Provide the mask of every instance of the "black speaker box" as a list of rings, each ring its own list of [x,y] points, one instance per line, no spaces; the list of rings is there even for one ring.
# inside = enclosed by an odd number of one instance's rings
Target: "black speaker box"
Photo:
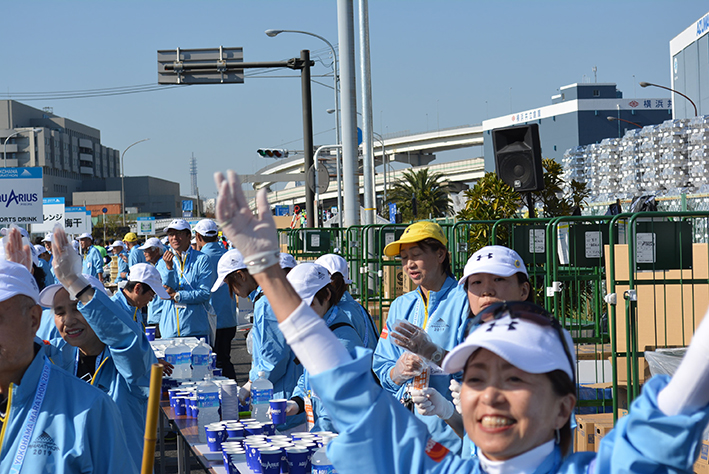
[[[518,192],[527,192],[543,190],[544,186],[542,161],[539,131],[539,125],[535,124],[524,125],[492,130],[493,148],[495,157],[496,171],[500,178]]]

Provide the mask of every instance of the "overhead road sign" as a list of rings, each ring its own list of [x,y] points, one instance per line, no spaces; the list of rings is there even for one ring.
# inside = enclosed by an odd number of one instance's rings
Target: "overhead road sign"
[[[243,69],[240,65],[243,61],[243,48],[225,48],[221,46],[217,48],[158,50],[158,84],[203,84],[226,83],[244,83]]]

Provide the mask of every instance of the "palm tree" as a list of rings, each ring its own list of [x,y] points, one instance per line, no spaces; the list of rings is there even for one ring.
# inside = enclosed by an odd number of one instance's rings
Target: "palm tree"
[[[404,171],[402,179],[395,183],[388,196],[390,202],[396,203],[398,212],[402,214],[403,221],[409,221],[442,217],[449,214],[451,210],[449,198],[449,189],[447,185],[441,183],[442,173],[430,173],[428,168]]]

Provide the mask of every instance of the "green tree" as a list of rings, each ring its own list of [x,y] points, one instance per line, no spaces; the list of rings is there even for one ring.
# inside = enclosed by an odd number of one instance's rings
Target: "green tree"
[[[553,159],[545,158],[542,162],[544,170],[544,189],[533,193],[534,201],[542,203],[542,217],[556,217],[568,215],[572,215],[576,208],[582,209],[586,200],[590,194],[586,187],[585,183],[580,183],[574,180],[567,184],[562,177],[563,169],[561,165]]]
[[[422,168],[418,170],[405,170],[402,178],[394,184],[388,195],[388,202],[396,203],[398,212],[402,213],[402,218],[404,222],[416,220],[442,217],[448,215],[451,210],[448,186],[441,182],[442,173],[429,173],[429,168]],[[414,201],[416,205],[416,212],[414,215]]]

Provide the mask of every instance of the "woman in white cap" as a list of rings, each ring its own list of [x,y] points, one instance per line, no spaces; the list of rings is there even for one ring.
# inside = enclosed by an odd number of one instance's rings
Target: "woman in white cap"
[[[129,271],[128,258],[128,253],[126,252],[125,245],[122,240],[115,240],[108,248],[112,253],[114,255],[118,257],[117,259],[118,273],[113,283],[117,283],[128,280]]]
[[[328,456],[340,474],[370,472],[409,473],[602,473],[691,472],[709,415],[709,316],[703,321],[674,377],[656,376],[649,380],[627,415],[619,420],[615,429],[602,439],[598,453],[567,454],[568,437],[563,433],[576,402],[573,392],[574,366],[569,334],[542,309],[526,302],[500,304],[486,309],[487,314],[478,315],[484,322],[444,359],[443,369],[449,372],[464,370],[461,404],[466,430],[480,449],[479,458],[463,460],[432,439],[424,426],[378,386],[369,372],[371,352],[360,348],[349,354],[310,307],[303,303],[277,265],[277,236],[264,190],[257,195],[258,219],[250,212],[237,175],[230,171],[228,181],[219,173],[215,178],[219,191],[217,215],[228,238],[243,252],[250,271],[267,295],[275,296],[273,310],[289,343],[311,375],[311,383],[341,431],[339,436],[328,445]]]

